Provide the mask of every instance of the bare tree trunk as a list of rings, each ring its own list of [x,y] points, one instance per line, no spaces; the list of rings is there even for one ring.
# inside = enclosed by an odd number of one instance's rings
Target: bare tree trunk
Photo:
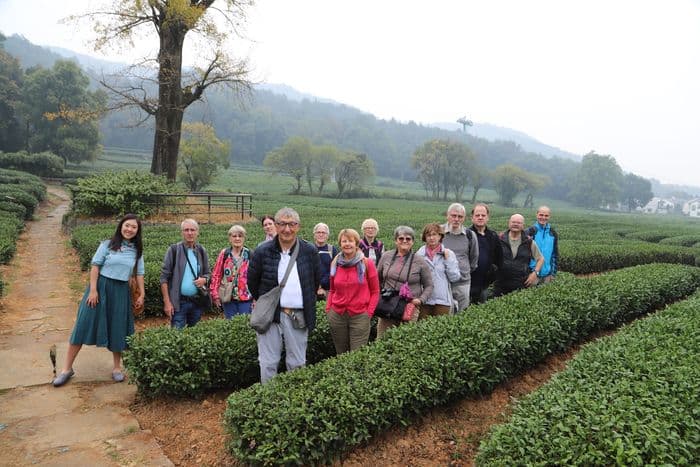
[[[158,57],[159,67],[159,105],[155,115],[155,132],[151,172],[155,174],[166,174],[168,180],[175,181],[177,173],[177,164],[182,122],[184,111],[181,84],[183,43],[187,30],[177,22],[163,27],[168,29],[160,32],[160,48]]]

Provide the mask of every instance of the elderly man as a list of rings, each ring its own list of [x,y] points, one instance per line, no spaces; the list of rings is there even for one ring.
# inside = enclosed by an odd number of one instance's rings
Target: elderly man
[[[486,226],[489,220],[489,208],[486,204],[480,203],[476,203],[471,211],[472,219],[472,226],[469,228],[475,233],[478,240],[479,249],[478,266],[471,274],[470,301],[473,303],[484,303],[487,299],[489,286],[495,279],[496,271],[502,260],[502,254],[497,233]]]
[[[532,226],[528,228],[526,232],[535,242],[539,248],[544,258],[544,264],[538,274],[539,283],[546,283],[551,281],[556,276],[559,256],[558,247],[558,235],[549,222],[551,211],[548,206],[540,206],[537,211],[537,222]],[[534,261],[529,267],[535,268]]]
[[[524,217],[520,214],[514,214],[510,218],[507,230],[499,235],[499,247],[501,248],[502,260],[495,285],[495,295],[500,296],[522,288],[534,286],[538,283],[538,276],[544,263],[544,259],[536,243],[523,231],[524,225]],[[529,266],[534,259],[534,267]]]
[[[475,233],[464,226],[464,223],[466,211],[464,205],[457,203],[453,203],[448,207],[447,214],[447,223],[442,226],[445,234],[442,242],[444,247],[448,248],[454,252],[458,260],[460,272],[460,280],[456,282],[452,283],[452,292],[453,298],[458,305],[457,312],[461,311],[468,307],[470,299],[470,293],[471,273],[478,267],[479,249],[479,244]]]
[[[204,310],[208,305],[198,295],[200,290],[206,291],[210,278],[210,271],[207,253],[204,247],[197,243],[199,232],[199,224],[193,219],[184,219],[181,224],[182,241],[170,246],[166,252],[161,270],[160,281],[164,305],[164,313],[171,319],[171,326],[181,330],[186,326],[193,326],[198,323]]]
[[[299,214],[291,208],[282,208],[274,216],[277,234],[273,239],[260,245],[255,251],[249,264],[248,277],[248,287],[255,300],[275,287],[283,280],[293,252],[298,248],[298,253],[280,297],[280,302],[271,326],[264,334],[257,333],[258,356],[260,367],[261,382],[265,383],[276,375],[283,347],[286,355],[286,369],[289,371],[305,365],[308,334],[314,329],[316,322],[316,294],[320,281],[320,262],[317,249],[309,243],[297,237],[300,226]],[[300,327],[299,313],[303,316],[304,327]]]

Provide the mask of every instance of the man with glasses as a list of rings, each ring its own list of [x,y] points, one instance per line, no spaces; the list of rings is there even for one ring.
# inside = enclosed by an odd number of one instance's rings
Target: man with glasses
[[[443,241],[443,246],[453,251],[458,259],[460,274],[460,280],[451,284],[453,298],[457,305],[457,313],[467,308],[470,302],[470,294],[471,272],[477,268],[479,255],[479,244],[474,232],[464,226],[464,223],[466,211],[464,206],[459,203],[453,203],[448,207],[447,214],[447,223],[442,226],[445,234]]]
[[[197,243],[199,232],[199,224],[193,219],[184,219],[181,224],[182,241],[170,246],[166,252],[161,270],[160,281],[164,305],[164,313],[170,318],[172,327],[179,329],[197,324],[200,320],[204,307],[198,297],[200,290],[207,290],[210,277],[210,272],[207,253],[204,247]]]
[[[271,326],[264,334],[257,333],[258,357],[260,368],[261,382],[264,383],[276,375],[283,347],[286,355],[286,370],[290,371],[305,365],[308,335],[316,326],[316,294],[320,281],[320,262],[317,249],[309,243],[297,237],[300,226],[300,219],[296,210],[286,207],[279,210],[274,217],[277,234],[273,239],[260,245],[255,251],[249,265],[248,276],[248,287],[255,300],[278,285],[283,279],[295,249],[298,249],[297,257],[291,268],[286,284],[282,289],[280,301]]]

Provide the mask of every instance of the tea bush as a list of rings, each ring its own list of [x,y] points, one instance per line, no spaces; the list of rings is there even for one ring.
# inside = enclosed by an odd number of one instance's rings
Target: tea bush
[[[685,235],[676,236],[665,238],[659,241],[659,244],[670,245],[675,245],[680,246],[691,247],[700,242],[700,234],[691,234]]]
[[[654,244],[641,241],[629,241],[622,240],[607,242],[590,242],[576,241],[560,242],[560,256],[559,269],[576,274],[588,274],[644,264],[661,262],[694,265],[696,254],[692,251],[678,246]]]
[[[137,385],[139,394],[149,397],[168,395],[182,397],[196,397],[211,389],[226,388],[234,389],[246,387],[260,380],[255,333],[250,327],[248,316],[237,316],[230,320],[218,319],[206,320],[180,331],[165,326],[148,329],[129,338],[129,349],[124,358],[131,382]],[[309,336],[307,355],[309,364],[323,360],[335,354],[326,317],[323,309],[324,303],[317,306],[317,327]]]
[[[700,459],[700,419],[697,414],[700,403],[700,293],[687,300],[675,304],[651,317],[631,324],[616,334],[587,345],[568,366],[566,370],[554,376],[550,382],[518,403],[509,421],[492,429],[490,435],[481,444],[477,464],[487,466],[520,465],[696,465]]]
[[[39,199],[34,196],[25,189],[17,185],[7,184],[9,185],[0,185],[0,200],[4,201],[8,201],[23,205],[26,211],[24,219],[31,219],[35,209],[39,202]]]
[[[430,319],[415,325],[401,326],[388,332],[384,338],[356,351],[278,376],[265,385],[255,385],[228,396],[225,423],[230,438],[228,444],[230,451],[243,462],[259,464],[312,464],[330,461],[342,452],[393,425],[410,423],[416,414],[460,397],[486,394],[502,381],[540,362],[550,353],[563,350],[594,332],[615,326],[693,292],[700,284],[700,269],[681,265],[657,264],[633,267],[586,279],[565,278],[549,285],[517,292],[472,308],[468,313]]]
[[[24,151],[13,153],[4,153],[0,152],[0,168],[12,169],[27,172],[42,177],[59,177],[63,174],[64,163],[63,159],[50,152],[32,153],[31,154]]]
[[[77,185],[70,187],[73,199],[73,208],[76,213],[83,215],[112,215],[117,216],[129,213],[133,213],[144,216],[154,211],[156,199],[152,195],[158,193],[176,193],[175,185],[169,184],[164,177],[156,176],[146,172],[130,171],[122,171],[120,172],[105,172],[85,178],[78,179]]]

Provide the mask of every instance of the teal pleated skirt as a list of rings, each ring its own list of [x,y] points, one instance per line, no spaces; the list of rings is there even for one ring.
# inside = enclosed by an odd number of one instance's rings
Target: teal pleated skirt
[[[70,343],[76,345],[82,344],[108,348],[111,352],[121,352],[127,349],[126,337],[134,334],[134,320],[131,308],[131,300],[128,283],[104,277],[100,275],[97,282],[98,302],[93,309],[86,303],[89,293],[89,284],[87,287],[79,306],[76,322],[70,338]]]

